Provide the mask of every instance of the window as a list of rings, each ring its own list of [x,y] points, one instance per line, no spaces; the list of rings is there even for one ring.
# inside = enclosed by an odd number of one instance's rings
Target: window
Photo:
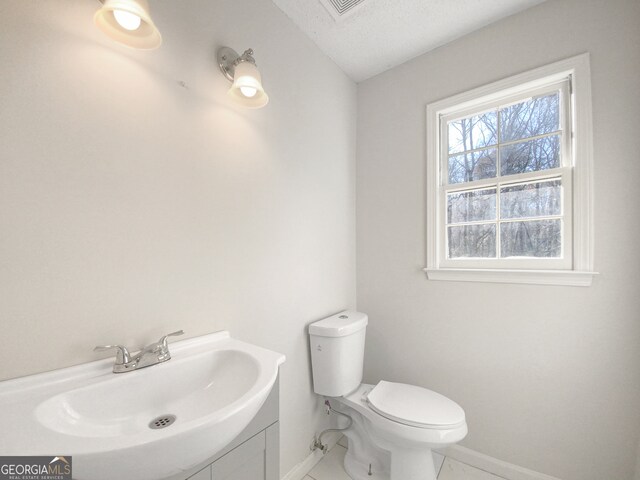
[[[427,164],[428,199],[427,212],[428,244],[426,273],[430,279],[578,285],[589,285],[592,279],[591,162],[591,111],[588,55],[585,54],[428,105]]]

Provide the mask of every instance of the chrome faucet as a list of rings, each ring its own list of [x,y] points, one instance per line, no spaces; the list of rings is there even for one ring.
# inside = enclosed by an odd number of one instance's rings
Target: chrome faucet
[[[117,348],[116,359],[113,368],[113,373],[123,373],[158,364],[170,360],[171,357],[168,346],[168,337],[182,335],[184,330],[181,330],[165,335],[158,341],[147,346],[140,350],[136,355],[132,356],[126,347],[121,345],[114,345],[96,346],[93,351],[105,351],[113,348]]]

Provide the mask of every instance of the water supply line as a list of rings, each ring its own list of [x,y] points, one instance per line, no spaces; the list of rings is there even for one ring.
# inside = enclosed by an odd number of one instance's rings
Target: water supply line
[[[343,428],[333,428],[322,431],[314,442],[311,450],[315,450],[319,448],[322,451],[323,455],[327,452],[328,446],[322,443],[322,437],[326,434],[330,432],[337,432],[344,431],[352,427],[353,421],[352,417],[342,412],[336,410],[331,407],[329,400],[325,400],[326,411],[327,415],[334,413],[345,417],[349,420],[349,424]]]

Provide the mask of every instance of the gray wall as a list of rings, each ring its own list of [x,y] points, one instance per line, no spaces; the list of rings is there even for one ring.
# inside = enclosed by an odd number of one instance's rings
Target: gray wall
[[[371,382],[383,379],[419,384],[439,391],[460,403],[467,411],[470,433],[462,445],[509,462],[569,480],[633,479],[640,428],[640,312],[638,244],[639,233],[637,184],[640,174],[638,122],[640,63],[640,1],[621,1],[553,0],[506,19],[431,52],[358,85],[357,222],[357,247],[358,309],[370,313],[365,378]],[[443,282],[428,281],[421,271],[425,261],[425,107],[429,103],[505,77],[584,52],[592,52],[595,169],[595,212],[596,268],[601,274],[590,288]]]
[[[355,304],[355,151],[356,87],[273,3],[262,0],[156,0],[151,3],[153,17],[164,38],[161,49],[149,52],[133,50],[114,44],[93,26],[93,14],[100,6],[97,1],[0,1],[0,314],[3,342],[0,351],[0,380],[94,360],[93,345],[118,342],[134,347],[156,340],[161,334],[183,328],[189,337],[228,328],[234,336],[286,354],[288,360],[281,370],[282,472],[286,472],[308,454],[308,446],[321,417],[312,393],[305,324]],[[218,70],[214,52],[223,44],[240,51],[252,46],[272,103],[257,112],[236,107],[226,95],[229,85]]]

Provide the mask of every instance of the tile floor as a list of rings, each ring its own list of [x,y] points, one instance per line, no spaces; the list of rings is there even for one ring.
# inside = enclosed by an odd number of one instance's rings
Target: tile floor
[[[346,451],[346,438],[343,437],[333,449],[327,453],[324,457],[304,478],[304,480],[351,480],[344,470],[343,465],[344,458]],[[494,475],[441,455],[434,454],[434,461],[438,475],[438,480],[505,480],[504,478]]]

